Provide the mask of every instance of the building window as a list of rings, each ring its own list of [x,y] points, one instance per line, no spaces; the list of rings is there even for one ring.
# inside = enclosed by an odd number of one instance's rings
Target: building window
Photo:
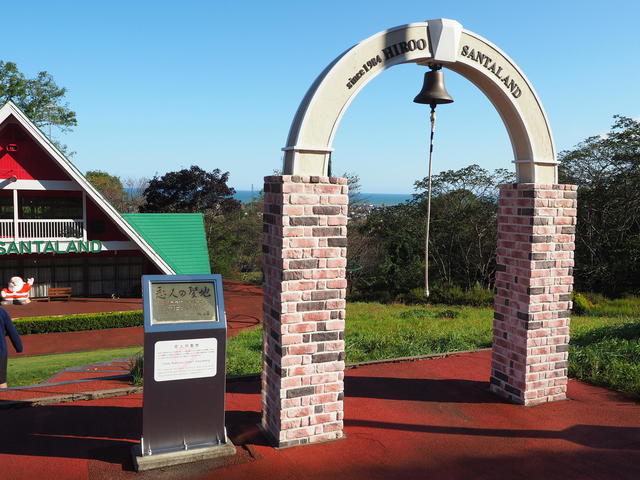
[[[0,219],[13,219],[13,198],[8,196],[0,196]]]
[[[19,215],[21,219],[83,219],[82,198],[66,197],[59,198],[53,197],[44,197],[23,195],[19,199],[20,206]]]

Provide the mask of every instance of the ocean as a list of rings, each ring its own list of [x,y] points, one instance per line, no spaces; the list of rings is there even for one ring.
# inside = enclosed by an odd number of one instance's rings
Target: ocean
[[[373,193],[362,193],[361,196],[363,203],[368,205],[383,206],[389,206],[399,204],[412,198],[412,194],[395,194]],[[236,190],[234,198],[244,203],[248,203],[254,198],[259,197],[259,191],[241,190]]]

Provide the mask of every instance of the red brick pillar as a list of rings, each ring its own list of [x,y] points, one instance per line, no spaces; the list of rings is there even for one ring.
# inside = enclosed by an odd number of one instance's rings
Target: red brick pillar
[[[346,178],[286,175],[265,177],[263,268],[265,277],[262,394],[262,428],[280,448],[335,439],[342,437],[343,419],[344,344],[346,241],[348,190]]]
[[[569,327],[573,277],[577,187],[573,185],[511,184],[501,186],[498,216],[497,262],[491,390],[515,403],[533,405],[566,398]]]

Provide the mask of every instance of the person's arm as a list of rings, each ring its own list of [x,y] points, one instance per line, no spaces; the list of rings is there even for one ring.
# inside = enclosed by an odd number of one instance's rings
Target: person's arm
[[[15,349],[18,353],[22,352],[23,348],[20,336],[17,331],[15,326],[8,315],[9,314],[5,314],[4,318],[5,322],[6,331],[11,340],[12,343]]]

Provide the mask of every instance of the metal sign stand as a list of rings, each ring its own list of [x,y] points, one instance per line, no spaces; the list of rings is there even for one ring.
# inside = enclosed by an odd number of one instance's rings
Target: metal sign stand
[[[134,446],[133,457],[135,469],[139,471],[235,454],[235,446],[227,439],[224,419],[226,328],[221,275],[143,275],[144,327],[144,385],[142,438],[139,445]]]

